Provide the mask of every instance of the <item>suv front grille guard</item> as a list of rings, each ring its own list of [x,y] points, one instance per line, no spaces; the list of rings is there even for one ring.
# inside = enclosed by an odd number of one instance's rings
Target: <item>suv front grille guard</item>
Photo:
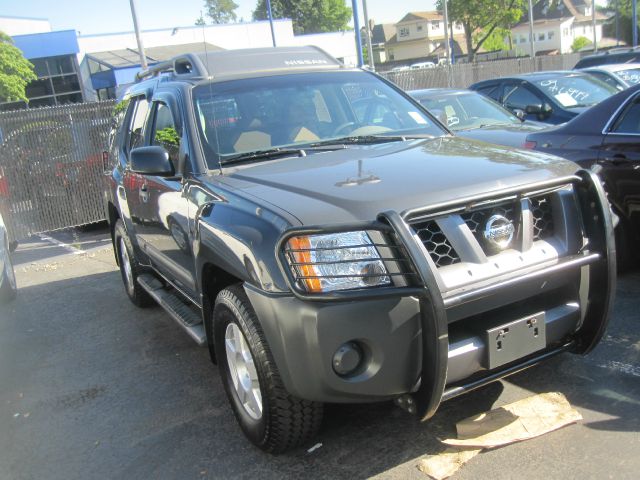
[[[407,219],[426,213],[456,210],[456,205],[480,202],[485,198],[471,198],[450,204],[436,206],[427,212],[417,210],[405,212],[401,215],[394,211],[380,213],[378,220],[389,225],[405,248],[407,254],[422,284],[420,295],[421,307],[423,355],[420,387],[413,394],[417,415],[424,420],[430,418],[438,408],[440,402],[522,370],[538,363],[544,359],[567,350],[577,353],[586,354],[598,343],[606,328],[612,310],[616,271],[614,234],[610,210],[602,185],[592,172],[582,170],[575,176],[533,186],[532,190],[542,191],[551,187],[572,183],[581,214],[583,234],[588,240],[580,252],[560,259],[553,265],[482,287],[444,298],[435,270],[427,259],[431,257],[422,238],[409,224]],[[448,354],[448,328],[447,309],[454,305],[475,299],[509,286],[527,282],[569,269],[578,269],[582,267],[589,267],[589,277],[586,309],[582,323],[572,339],[559,346],[547,349],[496,370],[487,372],[461,384],[446,386]],[[504,191],[502,196],[517,192]],[[543,231],[552,227],[540,227]]]

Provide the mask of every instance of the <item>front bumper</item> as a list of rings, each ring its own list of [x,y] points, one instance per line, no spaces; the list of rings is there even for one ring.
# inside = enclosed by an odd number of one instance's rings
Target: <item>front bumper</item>
[[[404,295],[398,290],[393,296],[340,298],[327,301],[314,301],[298,296],[269,294],[246,285],[246,291],[257,314],[284,384],[290,393],[304,399],[325,402],[362,402],[385,400],[411,393],[418,417],[428,418],[434,414],[441,400],[449,398],[532,365],[551,355],[566,350],[585,354],[596,345],[606,328],[615,288],[615,256],[611,218],[601,185],[589,172],[582,172],[574,184],[582,219],[582,227],[589,244],[581,251],[524,273],[508,275],[476,288],[462,290],[443,298],[438,281],[421,245],[402,216],[395,212],[384,212],[378,219],[389,225],[403,246],[420,281],[420,288],[407,288]],[[490,371],[486,362],[487,342],[473,327],[478,324],[498,325],[540,311],[544,312],[546,331],[546,347]],[[352,340],[364,345],[365,369],[350,377],[340,377],[332,368],[332,356],[340,346]]]

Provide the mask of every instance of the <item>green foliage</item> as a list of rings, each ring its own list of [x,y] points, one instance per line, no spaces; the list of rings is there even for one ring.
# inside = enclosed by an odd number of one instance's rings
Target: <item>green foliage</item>
[[[448,3],[449,21],[460,22],[464,27],[469,60],[472,61],[479,50],[496,29],[501,28],[507,29],[518,22],[524,13],[527,0],[459,0]],[[436,5],[438,10],[442,12],[443,0],[437,0]],[[483,32],[474,39],[473,34],[479,31]]]
[[[573,44],[572,42],[571,48],[573,52],[577,52],[579,51],[586,46],[592,43],[589,39],[583,36],[582,36],[575,38]]]
[[[296,34],[306,34],[349,30],[348,24],[352,16],[352,10],[345,5],[345,0],[271,0],[273,18],[290,18],[293,23],[293,29]],[[258,0],[253,16],[254,20],[267,20],[266,0]]]
[[[194,23],[194,25],[199,26],[203,26],[207,24],[201,14],[200,17],[198,17]]]
[[[214,24],[219,24],[235,22],[237,18],[235,11],[239,6],[232,0],[205,0],[204,3],[206,16],[209,17]],[[204,25],[204,20],[202,16],[196,21],[196,25]],[[198,23],[201,19],[202,23]]]
[[[607,8],[611,13],[615,14],[616,5],[618,3],[619,15],[619,33],[620,39],[629,45],[632,45],[632,0],[608,0]],[[608,37],[615,38],[616,31],[615,28],[615,15],[606,25],[604,25],[603,34]]]
[[[11,38],[3,32],[0,32],[0,102],[11,102],[23,100],[28,101],[25,92],[26,86],[32,81],[37,79],[33,66],[23,55],[19,49],[13,45]]]
[[[509,50],[509,46],[505,42],[505,38],[510,35],[510,30],[503,28],[496,28],[486,39],[482,45],[483,45],[485,51],[490,52],[496,51]],[[477,43],[479,39],[484,36],[485,32],[479,31],[473,35],[473,40]]]
[[[166,146],[179,146],[179,137],[175,128],[171,127],[166,127],[166,128],[156,131],[155,141],[162,144]]]

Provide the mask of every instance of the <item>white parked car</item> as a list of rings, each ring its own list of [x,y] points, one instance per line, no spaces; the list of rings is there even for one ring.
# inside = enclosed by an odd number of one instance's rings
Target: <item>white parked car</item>
[[[14,271],[10,256],[10,247],[7,230],[2,216],[0,213],[0,299],[0,303],[4,303],[7,302],[15,297],[17,289]]]
[[[415,63],[410,66],[411,69],[417,69],[432,68],[436,66],[435,62],[427,61],[425,62],[421,62]]]
[[[640,84],[640,63],[625,63],[623,64],[608,64],[585,68],[581,70],[590,74],[621,91],[635,85]]]

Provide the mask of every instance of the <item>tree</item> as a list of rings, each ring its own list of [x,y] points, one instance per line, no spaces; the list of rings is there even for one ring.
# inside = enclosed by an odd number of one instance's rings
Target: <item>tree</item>
[[[207,17],[209,17],[214,24],[219,24],[235,22],[237,18],[235,11],[239,6],[232,0],[205,0],[204,5],[206,10],[205,13]],[[198,22],[202,17],[196,21],[196,25],[203,25],[198,23]]]
[[[196,20],[194,24],[196,26],[202,26],[206,25],[206,23],[202,15],[200,15]]]
[[[509,46],[505,43],[505,39],[510,35],[510,31],[508,29],[500,28],[496,28],[486,39],[483,44],[484,50],[488,52],[501,51],[505,50],[509,50]],[[479,39],[484,36],[484,31],[480,31],[473,35],[475,43]]]
[[[351,8],[347,7],[344,0],[271,0],[273,18],[290,18],[293,23],[293,29],[296,34],[305,34],[348,30],[352,12]],[[264,20],[268,18],[266,8],[266,0],[259,0],[253,14],[254,20]]]
[[[572,42],[571,48],[573,52],[577,52],[584,48],[586,46],[592,43],[589,39],[583,36],[580,36],[575,38],[573,44]]]
[[[11,37],[0,31],[0,102],[28,101],[25,92],[26,86],[32,81],[37,79],[33,65],[25,58],[20,50],[14,46]]]
[[[631,0],[608,0],[607,9],[615,15],[605,24],[603,34],[609,37],[615,38],[616,33],[615,24],[615,19],[616,5],[618,6],[619,16],[619,33],[620,39],[629,45],[632,45],[632,11]]]
[[[473,61],[477,52],[497,28],[509,28],[520,20],[524,12],[525,0],[453,0],[448,5],[449,21],[462,23],[464,29],[469,61]],[[442,12],[443,0],[437,0],[436,5],[438,10]],[[474,39],[474,33],[479,31],[482,33]]]

